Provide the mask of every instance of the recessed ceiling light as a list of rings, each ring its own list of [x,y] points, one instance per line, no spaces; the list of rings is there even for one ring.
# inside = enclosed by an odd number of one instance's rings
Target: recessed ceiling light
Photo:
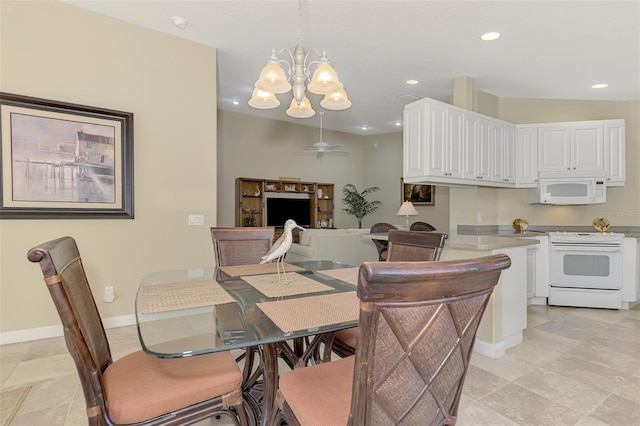
[[[394,123],[396,127],[397,126],[402,126],[402,122],[398,121]]]
[[[411,80],[407,80],[406,83],[410,85],[414,85],[418,84],[419,81],[414,79],[409,79]]]
[[[501,37],[501,34],[497,32],[488,32],[481,35],[480,38],[485,41],[492,41],[497,39]]]
[[[181,29],[185,29],[187,25],[187,21],[183,18],[181,17],[176,16],[172,17],[173,24],[178,28]]]
[[[232,103],[234,105],[240,105],[240,101],[236,100],[233,100]]]
[[[363,125],[359,128],[364,131],[365,131],[369,129],[369,127],[365,125]]]
[[[594,89],[599,89],[608,87],[608,84],[604,83],[598,83],[600,84],[595,84],[591,86]]]

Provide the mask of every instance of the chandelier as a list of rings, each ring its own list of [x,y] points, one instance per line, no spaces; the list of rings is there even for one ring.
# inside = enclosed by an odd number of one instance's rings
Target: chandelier
[[[324,108],[330,110],[343,110],[351,107],[351,102],[348,98],[342,84],[339,80],[336,72],[330,64],[325,51],[321,54],[315,50],[311,50],[307,53],[302,45],[298,44],[293,53],[285,47],[279,51],[273,50],[256,83],[251,98],[248,103],[252,107],[260,109],[269,109],[278,107],[280,102],[275,95],[292,91],[293,97],[289,107],[286,111],[287,115],[296,118],[308,118],[316,115],[306,94],[307,90],[312,93],[325,96],[319,104]],[[311,52],[319,56],[319,60],[309,61]],[[315,66],[315,71],[311,74],[311,68]],[[281,54],[286,59],[280,59]]]

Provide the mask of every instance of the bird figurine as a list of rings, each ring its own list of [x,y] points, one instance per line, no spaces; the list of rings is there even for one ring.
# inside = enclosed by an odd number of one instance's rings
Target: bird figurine
[[[272,246],[270,250],[261,258],[261,264],[267,263],[275,259],[276,259],[278,278],[279,282],[286,282],[286,273],[284,267],[284,258],[287,252],[290,248],[293,241],[293,237],[292,232],[294,228],[305,229],[300,226],[292,219],[288,219],[284,225],[284,232]],[[280,268],[282,268],[282,277],[280,269]]]

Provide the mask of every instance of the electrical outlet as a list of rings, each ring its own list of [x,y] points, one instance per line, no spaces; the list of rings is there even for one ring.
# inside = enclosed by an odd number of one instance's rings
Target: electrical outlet
[[[108,303],[112,302],[115,298],[114,290],[113,286],[105,286],[104,289],[104,293],[103,300],[107,303]]]
[[[204,225],[204,215],[188,215],[188,225],[195,226],[200,226]]]

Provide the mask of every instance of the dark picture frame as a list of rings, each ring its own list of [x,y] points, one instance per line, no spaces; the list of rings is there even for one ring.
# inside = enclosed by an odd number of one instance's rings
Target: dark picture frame
[[[133,113],[100,108],[0,92],[0,164],[2,168],[0,175],[0,219],[134,219],[133,162]]]
[[[409,201],[415,205],[428,205],[432,206],[435,205],[435,185],[430,185],[418,184],[404,183],[403,178],[401,179],[402,202]]]

